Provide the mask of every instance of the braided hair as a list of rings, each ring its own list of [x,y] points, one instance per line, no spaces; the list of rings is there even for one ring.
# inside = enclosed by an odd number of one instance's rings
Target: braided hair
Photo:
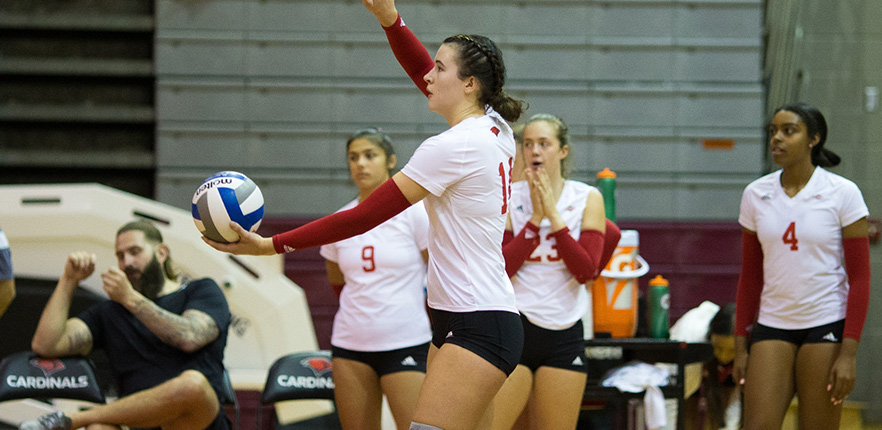
[[[490,106],[509,122],[517,121],[526,109],[526,103],[508,96],[503,91],[506,71],[501,52],[492,40],[486,37],[478,35],[459,35],[448,37],[442,43],[456,45],[459,56],[458,60],[459,78],[464,79],[473,75],[480,83],[480,92],[477,98],[481,104]]]
[[[818,143],[812,147],[811,154],[811,161],[814,166],[829,167],[837,166],[841,160],[840,156],[833,152],[824,148],[828,130],[826,121],[823,115],[816,107],[801,102],[782,106],[774,110],[775,114],[782,111],[785,111],[797,114],[806,126],[807,133],[810,138],[817,135],[819,139]]]

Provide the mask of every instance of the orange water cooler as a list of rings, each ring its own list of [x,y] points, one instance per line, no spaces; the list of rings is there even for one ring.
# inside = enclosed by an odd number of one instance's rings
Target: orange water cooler
[[[649,266],[639,254],[639,236],[637,230],[621,230],[621,238],[615,251],[608,264],[591,286],[593,330],[593,336],[600,337],[604,333],[608,333],[615,338],[634,337],[637,328],[638,316],[638,278],[649,272]]]

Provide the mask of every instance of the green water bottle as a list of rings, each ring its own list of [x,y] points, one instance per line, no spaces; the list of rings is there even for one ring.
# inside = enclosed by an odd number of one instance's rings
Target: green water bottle
[[[600,191],[603,197],[605,208],[605,214],[608,219],[614,222],[616,221],[615,190],[616,188],[616,173],[612,171],[608,168],[604,168],[603,170],[597,173],[597,187]]]
[[[670,305],[669,282],[659,274],[651,280],[650,279],[647,293],[648,321],[649,336],[653,338],[660,338],[665,339],[669,338],[669,309]]]

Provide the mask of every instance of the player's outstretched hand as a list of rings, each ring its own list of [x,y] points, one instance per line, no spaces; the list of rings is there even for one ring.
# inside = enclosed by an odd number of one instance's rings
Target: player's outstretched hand
[[[239,241],[227,244],[214,241],[203,236],[202,240],[212,247],[220,251],[238,255],[272,255],[276,254],[271,238],[265,238],[256,233],[250,232],[241,227],[239,224],[231,221],[230,228],[239,235]]]
[[[388,27],[395,23],[399,14],[395,6],[395,0],[362,0],[362,2],[369,11],[376,16],[382,26]]]

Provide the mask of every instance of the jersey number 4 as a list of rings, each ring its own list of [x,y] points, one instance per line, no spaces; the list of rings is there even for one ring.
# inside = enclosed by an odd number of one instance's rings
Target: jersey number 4
[[[782,240],[784,244],[790,245],[790,251],[798,251],[798,240],[796,236],[795,222],[791,222],[785,231],[782,237]]]

